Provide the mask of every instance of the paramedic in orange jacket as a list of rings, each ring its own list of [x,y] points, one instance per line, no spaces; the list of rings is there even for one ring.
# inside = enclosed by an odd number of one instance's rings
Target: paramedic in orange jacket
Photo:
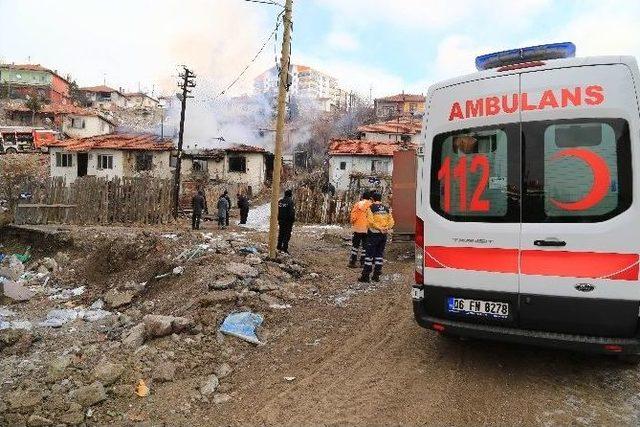
[[[356,203],[351,210],[350,219],[353,233],[352,240],[352,244],[350,256],[349,267],[353,268],[357,267],[357,259],[360,254],[360,266],[364,266],[364,261],[366,246],[367,230],[368,232],[367,212],[372,203],[370,199],[370,195],[369,191],[365,191],[362,195],[361,200]]]
[[[394,227],[394,221],[390,209],[381,202],[381,194],[376,192],[372,194],[372,198],[373,202],[367,212],[367,217],[368,227],[366,253],[364,265],[361,277],[359,279],[360,282],[370,282],[369,276],[373,270],[372,280],[378,282],[382,269],[384,252],[387,240],[388,232]]]

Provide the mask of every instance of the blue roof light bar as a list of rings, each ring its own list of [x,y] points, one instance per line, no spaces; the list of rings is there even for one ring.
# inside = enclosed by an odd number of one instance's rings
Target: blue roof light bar
[[[576,50],[576,46],[571,42],[563,42],[522,48],[492,53],[476,57],[475,63],[478,70],[481,71],[519,63],[534,61],[574,57]]]

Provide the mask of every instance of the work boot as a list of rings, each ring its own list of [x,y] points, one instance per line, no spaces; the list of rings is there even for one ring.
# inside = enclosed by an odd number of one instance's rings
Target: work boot
[[[369,274],[365,274],[364,271],[361,276],[358,278],[358,282],[366,283],[370,283],[370,281]]]
[[[371,278],[372,281],[375,282],[379,282],[380,280],[380,273],[378,272],[374,272]]]
[[[366,257],[362,256],[360,258],[360,266],[363,267],[365,262],[365,258]]]
[[[352,256],[349,261],[348,266],[350,268],[355,268],[357,267],[356,260],[357,262],[357,258]]]

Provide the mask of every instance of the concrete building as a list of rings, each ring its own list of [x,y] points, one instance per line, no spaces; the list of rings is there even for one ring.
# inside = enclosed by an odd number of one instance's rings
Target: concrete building
[[[379,119],[389,119],[401,116],[422,116],[425,111],[426,97],[423,95],[401,93],[396,95],[374,99],[374,107],[376,115]]]
[[[142,92],[138,92],[134,93],[129,93],[125,94],[126,100],[126,108],[145,108],[147,109],[159,107],[159,100],[155,99],[148,95]]]
[[[69,92],[69,82],[54,71],[37,64],[0,64],[0,88],[8,94],[10,99],[25,99],[29,96],[38,96],[46,102],[56,104],[66,104],[70,103]]]
[[[360,134],[362,139],[372,141],[389,141],[399,143],[405,143],[418,144],[421,136],[422,124],[422,119],[410,116],[408,117],[405,116],[392,120],[366,125],[359,126],[357,129]]]
[[[236,144],[224,149],[200,149],[188,150],[183,153],[182,169],[181,173],[184,179],[202,180],[206,179],[210,181],[225,182],[231,184],[238,184],[250,187],[250,191],[255,193],[261,190],[268,176],[267,160],[270,155],[264,148],[240,144]]]
[[[401,144],[390,142],[382,142],[362,140],[338,139],[332,139],[329,146],[329,180],[339,192],[347,190],[352,178],[374,177],[390,177],[393,169],[393,152],[403,148]]]
[[[127,99],[122,91],[114,89],[104,85],[80,88],[80,92],[83,93],[87,100],[92,105],[90,106],[103,109],[112,110],[127,107]]]
[[[94,136],[109,134],[115,132],[116,124],[102,115],[94,111],[88,110],[65,115],[62,120],[62,133],[71,138],[86,138]]]
[[[50,176],[55,177],[62,177],[69,183],[82,176],[93,176],[105,178],[151,176],[161,178],[172,178],[172,171],[170,164],[170,157],[174,146],[170,139],[163,140],[156,135],[148,134],[109,134],[94,137],[60,140],[45,145],[49,148],[50,164]]]
[[[338,80],[334,77],[312,68],[304,65],[290,65],[290,76],[291,84],[289,90],[289,94],[293,97],[305,100],[310,100],[317,103],[317,108],[324,111],[329,111],[333,108],[335,108],[343,102],[342,98],[343,94],[338,85]],[[258,94],[265,94],[276,97],[278,88],[279,79],[276,67],[275,66],[261,74],[254,79],[254,91]]]

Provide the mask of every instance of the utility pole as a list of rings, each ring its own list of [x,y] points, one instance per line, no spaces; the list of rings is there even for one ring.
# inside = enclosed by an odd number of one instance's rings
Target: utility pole
[[[271,209],[269,236],[269,258],[276,258],[276,239],[278,208],[278,202],[280,191],[280,184],[282,161],[282,148],[285,113],[285,101],[288,83],[289,71],[290,45],[290,34],[292,23],[292,0],[286,0],[285,7],[283,37],[281,53],[279,84],[278,94],[277,111],[276,133],[274,155],[274,166],[272,182]]]
[[[179,132],[177,156],[174,185],[174,218],[177,219],[179,210],[180,180],[183,140],[186,106],[186,102],[188,98],[193,98],[193,96],[189,95],[192,91],[189,89],[195,87],[195,74],[185,66],[183,66],[183,72],[178,76],[183,79],[178,86],[182,89],[181,106],[181,111]]]

